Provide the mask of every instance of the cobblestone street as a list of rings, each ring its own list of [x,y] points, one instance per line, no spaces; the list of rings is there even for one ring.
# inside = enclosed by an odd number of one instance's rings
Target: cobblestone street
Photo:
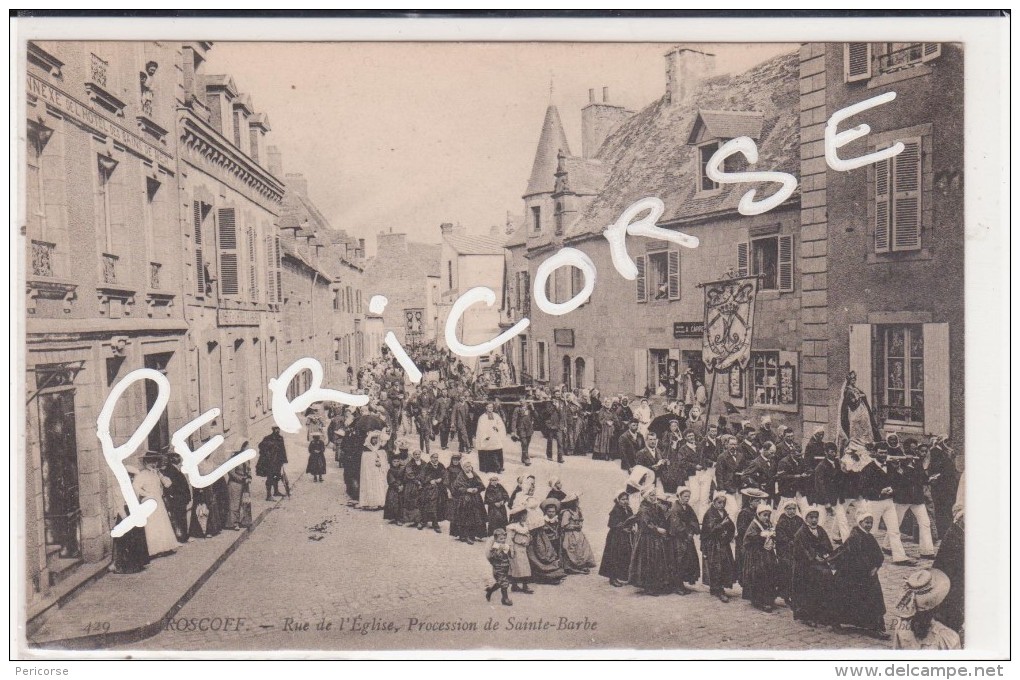
[[[598,575],[569,577],[561,586],[536,586],[536,595],[514,594],[514,607],[486,603],[481,592],[491,579],[482,545],[468,546],[443,535],[384,524],[380,512],[366,512],[346,506],[341,473],[332,463],[323,484],[301,477],[292,500],[282,503],[180,612],[164,633],[130,647],[135,650],[343,650],[512,647],[544,649],[598,647],[606,648],[767,649],[867,648],[883,644],[854,633],[835,634],[827,629],[812,629],[794,622],[786,607],[765,615],[738,598],[725,605],[710,597],[704,585],[688,598],[643,596],[631,588],[614,588]],[[552,475],[560,474],[566,490],[582,490],[588,537],[597,556],[601,555],[610,500],[624,481],[617,464],[570,456],[562,466],[542,458],[527,470],[537,476],[540,491]],[[891,606],[906,569],[887,564],[880,573],[886,592],[887,606]],[[238,630],[199,631],[186,621],[208,619],[206,628],[226,619],[244,619]],[[504,483],[510,490],[523,465],[508,462]],[[441,630],[432,624],[475,625],[473,630]],[[498,631],[484,628],[491,619],[500,625]]]

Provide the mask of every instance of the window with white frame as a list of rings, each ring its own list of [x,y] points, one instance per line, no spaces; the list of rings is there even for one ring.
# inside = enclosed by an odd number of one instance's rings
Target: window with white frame
[[[796,407],[799,392],[798,375],[798,353],[778,350],[766,350],[764,351],[752,351],[747,369],[748,393],[754,406],[783,408],[788,407]]]
[[[707,173],[707,167],[708,163],[711,158],[719,148],[720,143],[717,139],[713,141],[697,146],[699,169],[697,192],[709,192],[718,190],[721,186],[711,179]]]

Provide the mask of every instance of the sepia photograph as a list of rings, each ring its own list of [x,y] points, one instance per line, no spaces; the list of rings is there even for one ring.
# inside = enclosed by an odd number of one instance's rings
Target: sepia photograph
[[[180,658],[212,652],[246,656],[483,650],[512,659],[518,650],[816,651],[941,653],[984,647],[969,636],[967,543],[1006,540],[1006,524],[972,538],[965,461],[1000,454],[994,431],[975,426],[966,388],[990,370],[971,346],[980,307],[972,307],[969,222],[967,117],[969,45],[962,40],[851,42],[819,38],[707,41],[679,30],[673,40],[221,40],[199,22],[155,38],[73,39],[64,34],[23,40],[11,68],[25,107],[18,112],[14,311],[21,323],[12,417],[23,434],[16,458],[18,545],[12,545],[24,658]],[[1006,244],[1006,225],[992,223],[989,239]]]

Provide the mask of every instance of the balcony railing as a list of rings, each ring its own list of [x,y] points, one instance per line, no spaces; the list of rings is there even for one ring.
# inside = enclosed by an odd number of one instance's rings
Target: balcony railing
[[[923,55],[923,43],[914,43],[902,48],[877,57],[878,71],[883,73],[885,72],[894,71],[909,67],[921,62]]]
[[[50,277],[54,277],[53,262],[54,258],[55,244],[32,240],[32,272],[33,276]]]
[[[102,257],[103,273],[103,279],[104,283],[113,284],[117,283],[117,264],[119,257],[115,255],[103,253]]]
[[[91,54],[91,81],[102,87],[107,87],[107,74],[109,63],[95,54]]]

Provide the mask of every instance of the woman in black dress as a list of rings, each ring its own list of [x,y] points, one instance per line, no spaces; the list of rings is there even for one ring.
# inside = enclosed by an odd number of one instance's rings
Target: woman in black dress
[[[811,627],[821,624],[827,625],[833,622],[834,588],[834,578],[830,561],[833,551],[833,546],[827,532],[818,524],[823,510],[817,506],[811,506],[805,515],[805,525],[796,533],[792,550],[793,568],[790,603],[795,619]]]
[[[403,516],[402,507],[402,495],[405,477],[404,473],[405,459],[396,457],[387,472],[387,489],[383,511],[383,519],[394,525],[400,525]]]
[[[120,574],[126,574],[137,573],[143,570],[150,561],[144,527],[134,527],[121,536],[113,539],[113,561],[112,572]],[[119,524],[129,513],[128,507],[124,506],[122,514],[118,514],[115,520],[115,524]],[[138,471],[134,466],[124,465],[129,477],[133,480]]]
[[[630,583],[648,594],[659,595],[673,591],[671,562],[673,557],[668,533],[666,512],[653,490],[644,493],[636,518],[638,531],[630,565]]]
[[[312,475],[313,481],[318,482],[323,481],[322,477],[326,473],[325,446],[320,434],[314,433],[308,447],[309,454],[306,469],[306,473]]]
[[[886,610],[882,589],[877,573],[885,560],[882,550],[871,531],[875,521],[872,514],[865,512],[857,515],[857,525],[852,529],[848,538],[836,552],[836,601],[841,604],[839,617],[835,624],[847,624],[861,629],[875,638],[886,640],[890,637],[885,631],[884,617]]]
[[[695,545],[694,536],[700,533],[700,525],[694,510],[690,505],[691,491],[688,487],[680,487],[677,492],[677,499],[668,513],[668,528],[674,554],[672,562],[674,569],[674,586],[678,594],[687,595],[692,591],[686,586],[696,584],[701,574],[699,555]]]
[[[745,533],[743,543],[743,557],[741,583],[745,593],[754,607],[766,612],[773,612],[777,590],[778,560],[775,551],[775,531],[770,519],[772,508],[763,502],[756,510],[756,516]]]
[[[451,536],[472,545],[476,539],[480,540],[486,536],[486,513],[483,500],[484,484],[474,469],[471,461],[464,461],[460,472],[454,481],[452,487],[453,498],[454,502],[451,519]]]
[[[532,580],[540,583],[559,584],[566,575],[560,558],[561,542],[559,516],[560,505],[559,501],[553,498],[548,498],[541,502],[540,507],[544,515],[543,521],[541,525],[531,530],[531,542],[526,548],[532,574]]]
[[[609,529],[599,570],[599,575],[610,579],[610,584],[615,587],[622,587],[629,579],[629,567],[632,554],[635,516],[629,505],[629,495],[626,491],[618,493],[613,507],[609,515],[608,525]]]
[[[785,504],[775,526],[776,536],[776,555],[778,559],[777,586],[778,595],[789,605],[791,599],[790,592],[793,576],[793,546],[795,537],[798,531],[805,526],[805,521],[797,514],[799,507],[796,501],[791,500]]]
[[[506,490],[501,484],[498,476],[494,475],[490,477],[484,493],[484,501],[487,512],[488,535],[492,535],[496,529],[506,528],[508,521],[509,496]]]
[[[710,593],[724,603],[729,601],[729,597],[724,590],[733,586],[735,575],[734,557],[730,544],[734,537],[735,527],[726,510],[726,493],[719,491],[715,496],[711,507],[706,511],[701,528],[702,572],[702,582],[710,587]]]

